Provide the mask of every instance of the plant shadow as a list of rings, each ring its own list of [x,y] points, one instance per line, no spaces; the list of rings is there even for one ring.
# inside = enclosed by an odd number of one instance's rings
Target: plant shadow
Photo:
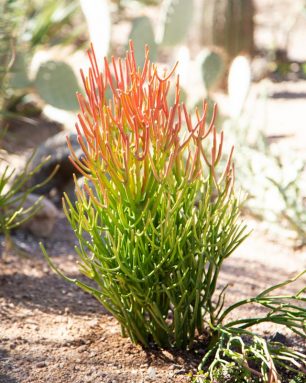
[[[5,349],[1,348],[0,349],[0,364],[2,367],[1,366],[0,377],[0,383],[18,383],[18,380],[11,376],[9,375],[11,374],[9,371],[11,368],[9,355],[7,351]]]
[[[55,274],[51,272],[41,277],[30,276],[20,273],[14,273],[10,275],[0,275],[0,284],[1,288],[0,295],[8,305],[11,304],[15,306],[19,305],[33,310],[38,308],[41,312],[48,313],[62,313],[65,311],[77,315],[81,315],[93,313],[107,314],[107,312],[100,303],[89,294],[84,292],[78,287],[65,281]],[[75,275],[70,276],[75,278]]]

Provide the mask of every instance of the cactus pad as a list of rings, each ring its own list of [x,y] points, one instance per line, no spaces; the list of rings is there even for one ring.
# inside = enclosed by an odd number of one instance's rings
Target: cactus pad
[[[75,93],[80,90],[77,79],[71,67],[66,63],[58,61],[47,61],[40,66],[34,83],[39,94],[45,102],[55,107],[69,111],[76,110],[79,108]]]
[[[182,42],[186,36],[193,18],[194,10],[194,0],[165,0],[164,4],[162,20],[161,29],[161,34],[159,39],[163,46],[171,46],[176,45]]]
[[[222,56],[216,52],[206,49],[201,52],[199,56],[199,60],[202,72],[202,77],[206,91],[209,93],[218,83],[220,81],[225,70],[225,63]]]
[[[150,19],[145,16],[141,16],[143,17],[138,17],[133,20],[131,34],[130,32],[129,40],[134,40],[134,49],[136,61],[139,66],[143,66],[144,62],[144,58],[143,51],[145,45],[148,45],[150,49],[150,55],[153,61],[156,60],[157,50],[157,45],[156,45],[154,33]]]

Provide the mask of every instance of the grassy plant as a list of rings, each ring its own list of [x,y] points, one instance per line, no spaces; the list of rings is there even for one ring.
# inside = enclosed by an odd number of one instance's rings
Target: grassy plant
[[[306,212],[305,175],[306,163],[297,165],[290,171],[291,175],[291,179],[286,182],[283,180],[277,180],[272,178],[268,178],[276,189],[283,203],[283,207],[277,212],[277,216],[284,220],[289,228],[296,233],[296,242],[297,246],[302,246],[306,245]],[[278,161],[280,169],[284,170],[284,166],[281,161]]]
[[[30,44],[34,49],[37,45],[45,43],[52,44],[60,42],[61,40],[61,44],[72,42],[76,37],[75,31],[70,28],[70,33],[66,33],[65,29],[72,26],[72,20],[75,13],[79,6],[78,1],[74,0],[70,1],[64,0],[57,1],[49,0],[42,2],[36,0],[28,3],[24,10],[24,12],[29,20],[26,24],[25,31],[27,42],[28,40]]]
[[[270,287],[253,298],[242,300],[225,309],[218,319],[217,325],[213,327],[213,334],[208,351],[199,367],[200,372],[194,381],[199,383],[214,382],[250,382],[275,383],[284,382],[282,375],[305,378],[306,374],[306,355],[301,352],[294,350],[279,342],[268,341],[252,330],[252,325],[268,322],[283,326],[305,339],[306,333],[306,311],[305,306],[306,298],[305,294],[306,288],[289,295],[272,295],[275,290],[288,285],[303,277],[306,272],[305,270],[296,277]],[[242,306],[257,304],[267,309],[263,315],[253,318],[240,318],[236,320],[226,319],[232,312]]]
[[[112,59],[112,66],[105,60],[103,74],[99,69],[92,49],[89,53],[91,67],[87,77],[82,73],[86,96],[78,95],[81,110],[76,127],[83,157],[78,159],[69,143],[72,163],[87,180],[83,189],[77,188],[77,201],[75,205],[65,198],[64,209],[68,219],[79,241],[78,251],[81,272],[96,283],[94,288],[78,280],[67,279],[95,296],[120,322],[123,334],[129,336],[132,341],[147,346],[153,341],[160,346],[173,346],[184,348],[192,345],[195,335],[203,333],[205,321],[208,315],[211,322],[215,322],[212,298],[223,261],[232,253],[245,237],[245,227],[239,223],[239,204],[233,189],[232,151],[221,176],[217,177],[217,168],[222,155],[223,133],[217,134],[214,124],[216,108],[211,122],[206,122],[207,105],[204,101],[202,113],[197,109],[193,119],[180,99],[179,76],[175,83],[175,98],[172,106],[168,105],[167,97],[173,72],[166,73],[150,63],[148,49],[143,69],[137,68],[132,43],[124,61]],[[107,88],[113,92],[113,98],[109,102],[105,95]],[[50,265],[58,271],[49,258]]]
[[[31,217],[40,207],[40,200],[34,205],[26,209],[23,206],[28,194],[35,190],[36,187],[24,191],[24,187],[32,174],[39,170],[40,166],[32,172],[28,172],[28,166],[26,166],[22,174],[15,176],[15,170],[10,167],[0,155],[0,233],[4,233],[7,239],[9,236],[9,231],[18,226]],[[8,76],[12,70],[15,57],[18,24],[21,20],[21,2],[18,0],[3,0],[0,5],[0,124],[2,118],[7,116],[5,109],[5,104],[8,97]],[[1,142],[6,132],[6,127],[0,125],[0,150],[1,148]]]
[[[24,206],[27,199],[28,195],[41,187],[51,179],[57,170],[57,166],[54,170],[42,183],[29,188],[27,184],[30,179],[50,158],[47,158],[40,164],[29,172],[29,166],[34,155],[34,154],[28,161],[24,169],[20,173],[16,175],[16,170],[9,165],[0,157],[0,167],[1,171],[0,178],[0,234],[4,234],[6,240],[5,245],[6,248],[10,248],[12,244],[9,233],[13,229],[18,227],[35,215],[40,208],[43,197],[39,198],[34,204],[29,206],[26,209]]]

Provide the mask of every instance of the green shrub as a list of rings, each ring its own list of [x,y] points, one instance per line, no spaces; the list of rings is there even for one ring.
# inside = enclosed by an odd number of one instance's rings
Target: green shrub
[[[79,160],[71,148],[71,157],[76,167],[87,179],[84,189],[77,188],[77,201],[74,206],[66,196],[64,204],[65,212],[79,241],[78,253],[81,260],[81,272],[97,283],[95,288],[78,281],[72,281],[93,295],[115,316],[122,326],[122,333],[146,347],[152,341],[161,346],[173,346],[184,348],[192,345],[195,335],[203,333],[204,323],[208,316],[213,324],[215,308],[212,301],[220,268],[224,260],[232,253],[245,237],[245,227],[239,223],[239,204],[233,189],[233,175],[232,154],[228,159],[222,176],[218,178],[219,170],[218,165],[222,155],[223,133],[217,134],[214,124],[216,108],[211,122],[207,125],[206,118],[207,105],[192,118],[180,100],[179,78],[175,83],[176,95],[173,105],[168,105],[167,99],[172,73],[161,73],[157,67],[149,62],[148,51],[143,69],[137,68],[132,45],[126,59],[113,64],[115,80],[111,77],[109,63],[105,61],[104,74],[100,73],[92,49],[89,54],[92,66],[87,77],[83,76],[84,84],[87,97],[78,96],[81,109],[77,126],[79,142],[84,154]],[[109,87],[114,94],[110,103],[104,93]]]
[[[32,173],[28,172],[28,167],[25,168],[23,173],[15,177],[15,169],[11,168],[2,157],[0,152],[0,233],[5,235],[8,239],[8,234],[11,229],[18,226],[36,212],[40,207],[40,200],[32,207],[25,209],[22,206],[28,195],[33,189],[22,191]],[[9,82],[8,78],[15,60],[18,23],[21,21],[21,2],[18,0],[3,0],[0,5],[0,150],[3,138],[6,132],[6,128],[3,122],[8,114],[6,110],[6,103],[8,98]]]
[[[29,166],[34,155],[34,153],[22,171],[16,174],[16,170],[4,162],[6,161],[0,157],[0,164],[1,168],[0,179],[0,233],[4,233],[6,235],[14,228],[18,227],[36,213],[41,207],[41,201],[43,197],[39,198],[35,204],[24,209],[24,205],[28,195],[38,189],[50,180],[57,170],[57,166],[54,170],[41,184],[34,185],[32,188],[27,187],[27,184],[30,179],[50,158],[47,158],[40,164],[32,170],[29,170]]]

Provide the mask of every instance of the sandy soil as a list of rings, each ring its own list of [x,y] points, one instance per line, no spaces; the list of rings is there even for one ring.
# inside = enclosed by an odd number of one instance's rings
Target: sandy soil
[[[74,286],[67,283],[51,271],[45,261],[37,243],[42,240],[55,263],[69,276],[80,277],[76,263],[76,256],[74,251],[75,239],[64,217],[58,220],[50,239],[36,238],[19,230],[13,234],[14,240],[31,255],[22,258],[13,252],[0,260],[0,383],[30,383],[43,382],[68,383],[99,382],[103,383],[136,382],[188,382],[188,372],[194,372],[204,352],[204,345],[199,343],[194,351],[182,352],[163,350],[144,350],[121,337],[119,324],[93,298]],[[293,250],[293,243],[284,236],[266,231],[266,224],[244,217],[253,232],[232,257],[226,261],[220,276],[219,289],[229,283],[227,304],[256,294],[268,286],[293,276],[306,267],[306,249]],[[17,159],[21,160],[25,153],[52,134],[58,131],[58,125],[37,120],[37,124],[29,126],[17,125],[9,131],[4,147]],[[286,335],[289,342],[303,350],[302,342],[277,326],[266,325],[254,329],[268,337],[278,330]],[[261,314],[258,307],[242,309],[235,313],[235,317]],[[293,136],[284,140],[300,146],[299,131],[293,132]],[[299,281],[287,291],[293,292],[305,285],[305,279]],[[292,105],[283,99],[281,106],[289,111]],[[272,110],[280,100],[270,99]],[[300,103],[300,116],[305,112]],[[31,136],[31,140],[26,140],[26,136]],[[271,129],[277,128],[275,123]]]
[[[61,279],[49,269],[38,246],[39,239],[18,230],[13,237],[30,255],[24,258],[12,253],[0,259],[0,383],[75,383],[166,382],[188,382],[187,373],[195,370],[204,353],[203,345],[199,344],[193,351],[181,352],[154,349],[146,350],[134,345],[127,339],[121,337],[120,328],[114,319],[90,296]],[[227,304],[255,294],[268,286],[293,276],[306,267],[306,249],[293,250],[293,244],[284,236],[266,231],[266,226],[249,218],[245,218],[253,232],[233,256],[227,260],[221,273],[219,288],[229,283]],[[255,117],[262,122],[264,112],[266,117],[267,134],[286,134],[285,144],[301,153],[305,159],[306,81],[290,82],[276,84],[265,80],[251,89],[257,95],[261,87],[268,87],[269,95],[261,111],[260,107]],[[38,119],[36,124],[23,123],[12,127],[3,144],[13,165],[18,166],[30,150],[60,129],[57,125]],[[60,218],[51,237],[43,241],[54,261],[69,276],[79,276],[74,249],[75,239],[64,218]],[[283,40],[284,34],[274,37],[273,25],[278,23],[277,15],[271,20],[266,20],[264,10],[267,6],[270,15],[275,2],[266,0],[257,0],[258,10],[257,23],[259,27],[256,39],[266,48],[274,38]],[[282,329],[271,326],[264,326],[256,329],[268,337],[277,330],[284,332],[291,343],[306,351],[305,345]],[[238,318],[245,314],[259,314],[259,308],[245,309],[235,314]],[[294,38],[296,48],[291,56],[301,59],[304,52]],[[288,291],[294,291],[305,286],[305,279],[291,286]],[[289,9],[292,0],[281,0],[279,9]],[[299,20],[298,32],[306,31]]]
[[[121,337],[120,328],[116,322],[93,298],[74,286],[65,282],[49,269],[38,247],[37,239],[23,233],[16,233],[14,239],[32,254],[27,258],[22,258],[12,254],[2,259],[0,266],[0,367],[0,383],[69,382],[148,382],[152,381],[167,382],[183,382],[188,381],[186,374],[195,369],[204,351],[200,344],[193,352],[179,352],[163,350],[154,350],[147,351],[138,346],[132,345],[129,340]],[[220,287],[229,282],[228,298],[227,303],[255,294],[269,285],[293,276],[306,265],[305,251],[294,252],[285,242],[275,243],[267,238],[259,225],[250,221],[255,228],[255,232],[225,264],[220,279]],[[75,261],[76,257],[73,250],[74,238],[64,219],[60,219],[51,237],[44,242],[55,263],[70,276],[79,276]],[[256,329],[268,336],[278,330],[282,331],[290,340],[290,335],[275,327],[267,326]],[[236,316],[259,314],[258,307],[237,312]],[[305,285],[305,280],[297,283],[288,290],[292,291]]]

